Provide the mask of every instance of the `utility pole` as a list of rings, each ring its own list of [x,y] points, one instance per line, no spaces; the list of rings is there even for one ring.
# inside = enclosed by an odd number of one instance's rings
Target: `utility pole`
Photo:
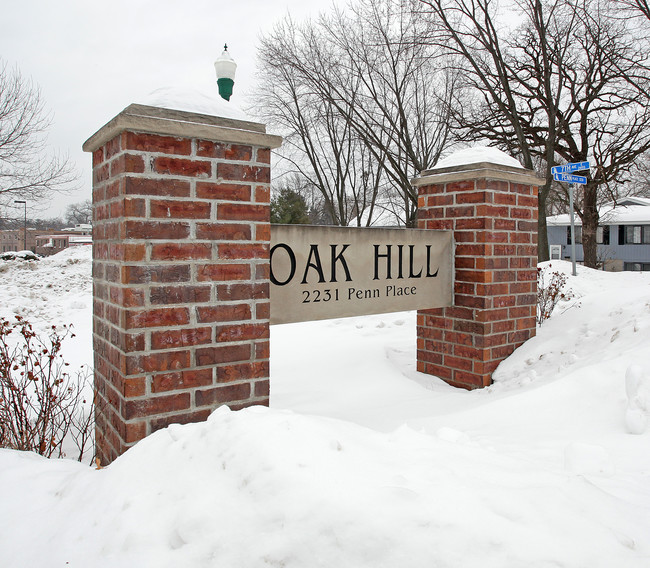
[[[27,230],[26,209],[26,201],[24,200],[15,200],[14,203],[23,204],[24,206],[24,245],[23,250],[27,250]]]

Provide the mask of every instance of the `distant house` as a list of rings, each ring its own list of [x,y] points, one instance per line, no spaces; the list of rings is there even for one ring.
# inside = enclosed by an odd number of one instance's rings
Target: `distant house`
[[[40,235],[36,237],[36,252],[44,256],[49,256],[69,247],[83,245],[92,245],[92,236],[88,234],[68,233],[61,232]]]
[[[650,271],[650,198],[628,197],[614,203],[609,203],[600,209],[600,226],[597,234],[598,258],[606,271]],[[568,214],[547,217],[547,230],[551,259],[570,259],[571,251],[570,218]],[[576,262],[583,262],[582,233],[581,221],[576,214],[575,219],[576,249]]]

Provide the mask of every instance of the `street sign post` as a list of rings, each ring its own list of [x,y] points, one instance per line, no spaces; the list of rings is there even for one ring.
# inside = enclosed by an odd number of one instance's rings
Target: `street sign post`
[[[572,275],[576,276],[575,231],[574,214],[574,184],[587,185],[587,179],[585,176],[573,175],[571,172],[590,170],[590,164],[588,160],[583,162],[569,163],[564,165],[551,167],[551,171],[555,181],[569,183],[569,197],[571,237]]]
[[[575,175],[566,173],[554,173],[553,176],[554,180],[567,183],[585,185],[587,182],[587,178],[584,176]]]
[[[577,171],[590,170],[590,162],[585,161],[583,162],[570,163],[563,165],[555,166],[551,168],[551,173],[555,174],[558,173],[569,173]]]

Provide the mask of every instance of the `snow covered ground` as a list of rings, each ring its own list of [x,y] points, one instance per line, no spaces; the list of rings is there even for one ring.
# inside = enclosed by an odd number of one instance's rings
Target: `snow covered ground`
[[[35,455],[0,449],[0,566],[10,568],[62,566],[109,567],[459,567],[650,567],[650,426],[629,434],[629,404],[644,420],[650,407],[650,274],[604,273],[581,268],[567,283],[577,298],[559,306],[537,334],[498,368],[492,388],[471,392],[459,391],[415,370],[415,314],[404,313],[272,327],[271,408],[252,408],[236,413],[222,407],[205,423],[171,427],[141,442],[107,468],[99,470],[67,460],[46,460]],[[78,336],[68,352],[76,364],[91,362],[90,313],[90,259],[88,249],[77,249],[35,263],[0,263],[1,316],[19,313],[40,326],[73,322]],[[624,374],[634,364],[627,390],[635,400],[629,403]],[[570,273],[570,265],[554,262],[552,268]]]

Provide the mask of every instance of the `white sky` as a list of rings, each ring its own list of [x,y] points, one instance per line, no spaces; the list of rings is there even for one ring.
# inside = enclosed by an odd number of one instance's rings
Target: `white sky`
[[[157,88],[176,85],[190,85],[203,90],[216,89],[213,61],[221,54],[225,42],[238,65],[233,103],[244,105],[243,95],[253,87],[255,79],[255,55],[259,34],[268,31],[288,13],[297,21],[315,15],[331,6],[331,0],[187,0],[183,2],[167,0],[113,0],[106,2],[87,0],[27,0],[17,1],[3,0],[0,21],[0,57],[40,85],[47,108],[53,112],[54,120],[49,139],[53,146],[69,156],[81,175],[79,190],[32,214],[43,217],[62,215],[68,204],[91,198],[91,157],[80,149],[86,139],[128,105],[141,99]]]

